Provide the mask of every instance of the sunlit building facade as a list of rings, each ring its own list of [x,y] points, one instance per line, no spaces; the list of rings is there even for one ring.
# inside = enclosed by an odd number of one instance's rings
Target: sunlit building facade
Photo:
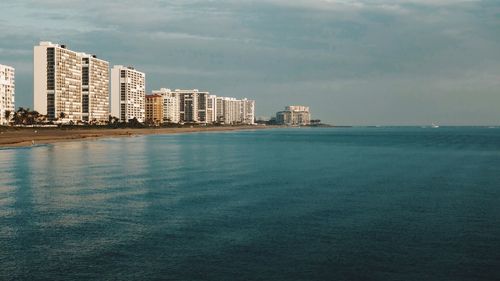
[[[111,106],[111,115],[118,118],[122,122],[128,122],[134,118],[141,122],[145,122],[145,86],[146,80],[145,73],[138,71],[132,67],[128,66],[116,65],[111,69],[111,98],[110,102]]]
[[[0,125],[8,125],[9,120],[13,116],[15,109],[15,69],[12,67],[0,64]],[[6,112],[11,112],[10,116],[6,116]]]
[[[82,54],[82,120],[93,123],[102,123],[108,121],[109,117],[109,62],[99,59],[94,55]]]
[[[49,42],[40,42],[40,45],[34,47],[34,109],[40,113],[47,116],[49,120],[74,121],[76,122],[82,120],[82,58],[80,53],[67,49],[65,45],[60,45]]]
[[[164,109],[163,96],[159,94],[154,94],[150,95],[146,95],[145,112],[145,116],[146,122],[152,124],[159,125],[163,123],[164,115]]]

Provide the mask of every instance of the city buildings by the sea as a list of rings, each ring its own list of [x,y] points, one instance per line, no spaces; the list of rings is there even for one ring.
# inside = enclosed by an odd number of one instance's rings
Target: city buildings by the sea
[[[7,125],[15,108],[15,69],[9,66],[0,64],[0,125]]]
[[[159,125],[166,123],[231,124],[255,124],[255,100],[239,99],[232,97],[219,97],[208,92],[195,89],[189,90],[173,90],[162,88],[147,95],[146,90],[146,73],[129,66],[115,65],[110,72],[109,62],[83,52],[71,50],[65,45],[42,41],[34,49],[34,90],[33,94],[34,110],[46,118],[48,122],[83,124],[103,124],[113,119],[122,122],[129,122],[133,120],[138,122]],[[12,105],[9,110],[14,110],[12,89]]]
[[[298,105],[289,105],[291,106],[286,106],[284,111],[276,112],[276,123],[280,125],[295,126],[305,126],[311,124],[311,117],[310,110],[308,106]]]

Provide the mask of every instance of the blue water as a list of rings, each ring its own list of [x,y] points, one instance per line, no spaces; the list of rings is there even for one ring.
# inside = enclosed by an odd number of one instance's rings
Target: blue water
[[[133,137],[64,143],[37,147],[0,150],[0,280],[343,280],[500,280],[500,129],[478,128],[346,128],[342,129],[287,129]]]

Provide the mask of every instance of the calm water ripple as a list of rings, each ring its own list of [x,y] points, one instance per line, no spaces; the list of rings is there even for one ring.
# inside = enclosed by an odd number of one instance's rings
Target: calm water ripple
[[[347,129],[287,129],[218,133],[152,136],[63,143],[27,148],[0,150],[0,280],[364,280],[500,280],[500,134],[500,130],[483,128],[351,128]]]

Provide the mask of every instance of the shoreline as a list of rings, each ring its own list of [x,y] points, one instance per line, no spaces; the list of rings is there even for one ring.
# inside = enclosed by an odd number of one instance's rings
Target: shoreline
[[[51,128],[10,128],[0,133],[0,148],[5,148],[28,147],[33,145],[48,144],[71,141],[92,140],[104,138],[126,137],[142,135],[158,135],[205,132],[218,132],[267,129],[274,128],[274,126],[222,126],[220,127],[202,127],[162,128],[119,128],[115,129],[111,128],[75,128],[71,129]]]

